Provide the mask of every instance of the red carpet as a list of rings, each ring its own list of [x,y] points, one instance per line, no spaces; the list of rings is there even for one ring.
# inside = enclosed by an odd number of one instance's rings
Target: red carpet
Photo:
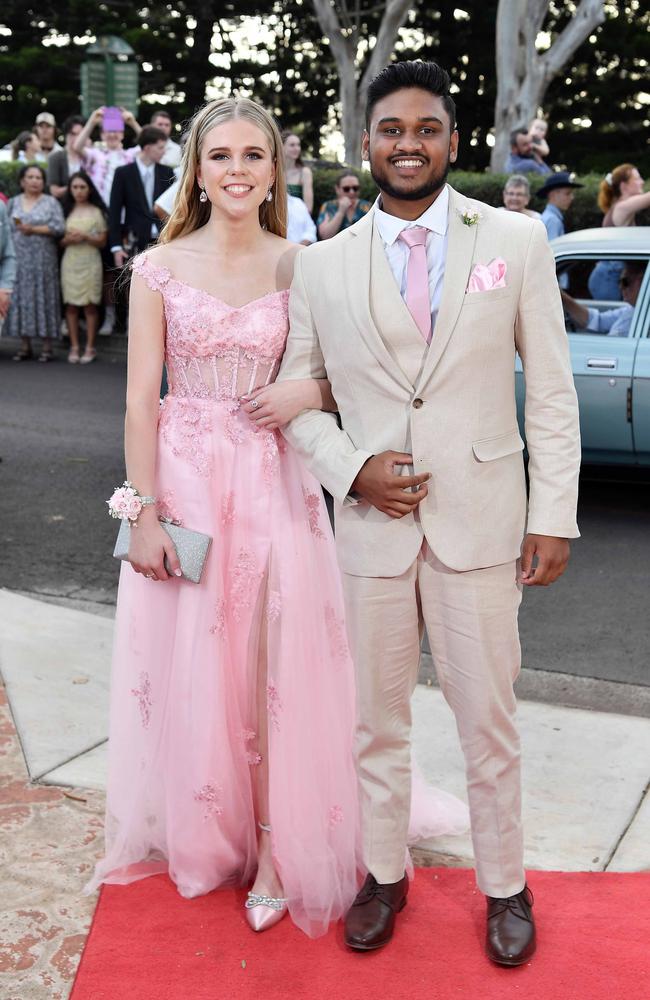
[[[305,1000],[584,1000],[648,1000],[650,996],[650,874],[532,872],[530,883],[537,900],[538,952],[530,964],[513,970],[494,967],[482,954],[484,899],[475,889],[473,872],[455,869],[420,869],[391,945],[383,951],[358,955],[344,949],[341,926],[314,942],[295,929],[288,918],[269,932],[256,936],[243,921],[244,892],[222,891],[189,901],[181,899],[167,878],[159,875],[125,887],[104,887],[70,1000]]]

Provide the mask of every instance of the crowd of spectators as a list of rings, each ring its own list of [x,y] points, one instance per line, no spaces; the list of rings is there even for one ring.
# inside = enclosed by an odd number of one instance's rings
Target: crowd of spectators
[[[21,341],[14,360],[21,361],[34,357],[34,341],[40,341],[39,361],[51,360],[53,342],[66,334],[70,340],[69,363],[88,364],[96,358],[96,334],[109,334],[117,328],[114,292],[117,274],[131,256],[152,244],[172,211],[177,190],[183,144],[174,140],[174,123],[167,109],[156,109],[144,127],[126,108],[97,108],[86,121],[79,115],[68,116],[59,128],[51,112],[39,112],[33,127],[20,133],[11,145],[11,156],[22,163],[19,173],[20,192],[5,208],[0,194],[0,331]],[[570,173],[549,167],[548,122],[539,117],[510,133],[509,175],[503,190],[503,209],[542,220],[551,240],[563,234],[575,190],[583,186]],[[359,221],[372,206],[360,197],[361,181],[355,170],[343,170],[335,181],[332,197],[315,210],[313,172],[303,161],[300,135],[290,129],[282,133],[288,192],[288,239],[306,245],[332,237]],[[602,181],[598,198],[605,226],[633,226],[637,212],[650,207],[650,199],[638,170],[632,164],[620,164]],[[640,286],[634,268],[622,275],[623,264],[615,261],[600,261],[589,276],[589,292],[595,300],[624,301],[623,312],[628,315]],[[597,320],[563,291],[567,312],[593,325]],[[542,175],[545,181],[535,194],[541,213],[531,206],[530,175]],[[612,318],[612,326],[618,331],[626,316]],[[133,145],[125,146],[125,130],[130,129]],[[81,330],[86,330],[83,353],[80,344]],[[622,286],[632,290],[622,295]]]

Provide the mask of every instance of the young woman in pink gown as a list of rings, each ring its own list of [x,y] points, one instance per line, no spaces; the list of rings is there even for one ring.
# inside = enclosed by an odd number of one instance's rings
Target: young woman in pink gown
[[[209,103],[192,121],[176,207],[158,245],[134,261],[131,295],[125,452],[128,478],[143,496],[156,496],[157,505],[144,507],[131,534],[129,561],[121,569],[113,663],[105,855],[87,889],[104,882],[123,883],[165,871],[189,898],[223,885],[252,885],[244,911],[254,930],[268,928],[287,912],[306,933],[316,937],[345,912],[358,890],[357,786],[353,760],[354,689],[333,540],[320,487],[273,427],[306,407],[335,407],[326,382],[304,381],[275,386],[265,401],[277,418],[258,427],[243,408],[252,390],[274,383],[288,334],[287,302],[297,247],[285,241],[286,197],[281,140],[271,117],[251,101],[226,99]],[[200,585],[176,577],[177,555],[157,517],[166,516],[213,538]],[[163,359],[168,371],[169,393],[160,407],[158,396]]]

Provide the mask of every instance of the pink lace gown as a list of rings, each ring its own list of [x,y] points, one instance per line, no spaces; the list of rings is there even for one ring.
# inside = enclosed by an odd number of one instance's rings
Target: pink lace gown
[[[121,570],[113,658],[105,855],[87,889],[104,882],[123,883],[167,871],[183,896],[192,897],[224,885],[249,885],[255,876],[257,839],[252,776],[261,759],[257,703],[260,682],[266,687],[271,826],[275,857],[292,918],[308,935],[317,936],[346,911],[357,890],[359,868],[357,790],[353,758],[354,684],[345,631],[341,588],[332,535],[321,489],[277,432],[256,431],[239,406],[240,395],[275,378],[288,334],[288,291],[274,292],[237,309],[174,278],[145,254],[135,260],[133,269],[163,298],[166,323],[166,360],[170,387],[160,411],[157,459],[157,493],[161,513],[214,538],[200,585],[182,580],[149,581],[125,563]],[[421,812],[421,832],[451,829],[450,813],[433,800]]]

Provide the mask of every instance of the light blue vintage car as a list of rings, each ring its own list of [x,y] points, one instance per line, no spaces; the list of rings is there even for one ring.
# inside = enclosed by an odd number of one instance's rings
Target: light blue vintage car
[[[573,373],[579,402],[583,463],[650,466],[650,270],[647,266],[650,255],[650,227],[620,227],[577,231],[553,240],[551,246],[555,255],[560,288],[590,312],[588,325],[566,314]],[[519,357],[516,361],[516,382],[519,423],[523,433],[524,378]],[[627,307],[617,290],[621,277],[624,284],[634,279],[634,291],[640,286],[633,308],[629,291]],[[617,321],[609,333],[593,332],[596,326],[607,327],[613,318]],[[631,261],[629,273],[624,266]]]

